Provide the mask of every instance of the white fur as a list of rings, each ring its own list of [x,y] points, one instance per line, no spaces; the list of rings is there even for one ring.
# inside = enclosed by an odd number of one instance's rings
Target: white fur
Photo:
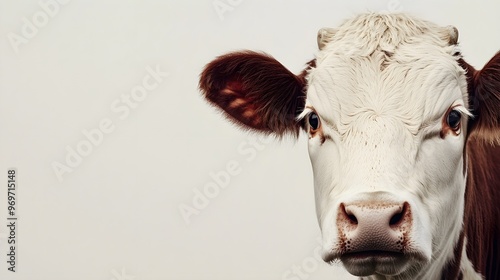
[[[468,280],[482,280],[484,279],[480,274],[476,272],[472,264],[468,258],[465,257],[461,259],[461,268],[463,275],[463,279]],[[466,256],[466,239],[464,245],[462,252],[462,256]]]
[[[371,279],[439,279],[441,271],[453,255],[453,250],[462,227],[465,185],[463,153],[465,139],[466,117],[462,123],[462,131],[457,135],[449,134],[442,139],[439,134],[446,111],[452,106],[457,106],[464,115],[468,114],[465,75],[456,60],[457,45],[449,45],[450,29],[398,14],[389,15],[365,14],[348,21],[330,35],[331,39],[317,55],[317,66],[309,71],[306,109],[298,118],[306,118],[313,108],[320,118],[323,132],[328,138],[322,143],[320,135],[309,139],[309,154],[313,166],[317,214],[323,237],[323,254],[334,252],[339,240],[336,224],[337,210],[341,202],[352,201],[361,194],[381,192],[411,205],[413,224],[411,235],[411,249],[420,252],[426,259],[422,262],[415,261],[413,265],[397,276],[373,275]]]

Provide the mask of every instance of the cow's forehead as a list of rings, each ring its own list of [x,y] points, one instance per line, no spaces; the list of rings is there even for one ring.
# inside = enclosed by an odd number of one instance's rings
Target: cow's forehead
[[[318,113],[327,121],[336,122],[349,116],[364,112],[370,112],[376,115],[383,115],[401,119],[408,125],[410,130],[418,130],[422,123],[439,117],[454,102],[466,99],[466,88],[464,72],[457,62],[459,52],[456,45],[449,43],[450,29],[446,27],[440,27],[428,22],[416,20],[404,15],[378,15],[366,14],[345,23],[335,32],[330,41],[317,55],[316,67],[310,70],[308,77],[307,105],[313,106]]]
[[[411,43],[426,42],[433,45],[443,47],[449,46],[451,42],[456,42],[458,34],[455,28],[449,26],[443,27],[430,22],[418,19],[405,14],[362,14],[345,22],[337,28],[331,29],[328,33],[328,42],[324,48],[325,52],[321,53],[318,57],[318,61],[332,53],[347,55],[368,56],[376,50],[381,50],[387,52],[395,52],[400,45]]]

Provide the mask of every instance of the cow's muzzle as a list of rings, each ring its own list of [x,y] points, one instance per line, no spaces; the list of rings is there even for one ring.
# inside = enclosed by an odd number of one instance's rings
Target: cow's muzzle
[[[339,258],[349,272],[358,276],[365,276],[377,273],[384,275],[396,275],[407,269],[411,259],[420,258],[419,254],[411,249],[411,234],[413,221],[411,205],[406,201],[399,202],[380,200],[360,200],[352,202],[340,203],[337,213],[336,222],[339,240],[332,253],[324,256],[324,260],[328,262]]]

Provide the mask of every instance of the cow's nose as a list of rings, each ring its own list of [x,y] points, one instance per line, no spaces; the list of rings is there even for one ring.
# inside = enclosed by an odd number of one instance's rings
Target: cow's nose
[[[353,225],[363,225],[368,223],[384,227],[384,226],[391,227],[397,226],[403,219],[409,207],[407,203],[398,204],[379,202],[366,202],[364,203],[359,203],[347,205],[341,203],[341,213],[344,213],[343,218]]]
[[[406,237],[411,227],[411,211],[410,206],[407,202],[399,203],[392,203],[377,201],[367,201],[347,204],[342,203],[338,212],[337,221],[337,225],[339,230],[341,241],[344,245],[344,252],[381,251],[400,252],[405,249]]]

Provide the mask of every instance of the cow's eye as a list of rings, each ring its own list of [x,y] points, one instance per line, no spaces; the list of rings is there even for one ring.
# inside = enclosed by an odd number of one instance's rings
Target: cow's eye
[[[449,127],[456,131],[457,130],[460,128],[461,114],[459,111],[455,110],[451,110],[448,115],[446,120]]]
[[[315,132],[320,126],[320,121],[318,115],[316,113],[312,112],[309,116],[308,120],[310,127],[311,132]]]

